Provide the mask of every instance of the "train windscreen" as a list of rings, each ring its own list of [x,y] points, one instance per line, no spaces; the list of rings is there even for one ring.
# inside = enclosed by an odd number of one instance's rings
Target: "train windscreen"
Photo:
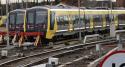
[[[9,23],[10,25],[14,25],[15,23],[15,14],[13,13],[12,12],[9,16]]]
[[[41,9],[32,9],[28,11],[27,12],[27,25],[26,23],[27,27],[27,31],[32,31],[30,32],[35,31],[40,32],[41,31],[45,31],[47,27],[48,15],[48,14],[47,10]]]
[[[21,13],[17,13],[16,18],[16,24],[23,24],[24,20],[24,12],[19,12]]]
[[[36,24],[40,23],[44,23],[47,22],[47,12],[45,11],[40,10],[42,11],[36,11]]]
[[[13,13],[12,11],[9,15],[9,30],[12,31],[17,31],[15,30],[19,31],[23,31],[24,18],[25,12],[23,11],[14,11]]]

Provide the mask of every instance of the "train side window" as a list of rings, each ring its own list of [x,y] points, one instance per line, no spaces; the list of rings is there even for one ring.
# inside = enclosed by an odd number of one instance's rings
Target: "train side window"
[[[57,16],[56,19],[57,19],[57,23],[58,25],[62,25],[62,24],[60,16]]]
[[[90,22],[90,18],[87,14],[85,17],[85,22],[88,23]]]
[[[69,20],[68,16],[64,16],[64,24],[68,24]]]
[[[75,17],[74,22],[74,24],[78,24],[78,20],[79,20],[77,15],[73,16]]]
[[[80,22],[82,22],[83,24],[84,20],[84,15],[81,15],[80,18]]]
[[[64,17],[62,16],[60,16],[60,22],[63,26],[65,24],[64,21]]]
[[[102,18],[102,16],[100,15],[95,15],[94,18],[94,22],[98,23],[101,22]]]
[[[105,14],[106,22],[109,23],[111,21],[108,14],[106,16]]]
[[[75,24],[75,19],[76,19],[74,15],[72,17],[73,24]]]
[[[111,22],[114,18],[114,16],[110,14],[109,15],[109,21]]]
[[[124,14],[119,14],[118,17],[120,21],[124,20],[124,16],[125,16]]]
[[[57,16],[56,15],[57,24],[60,25],[59,20],[60,22],[60,18]]]
[[[50,30],[53,30],[54,29],[55,19],[55,13],[53,12],[51,12],[50,17]]]

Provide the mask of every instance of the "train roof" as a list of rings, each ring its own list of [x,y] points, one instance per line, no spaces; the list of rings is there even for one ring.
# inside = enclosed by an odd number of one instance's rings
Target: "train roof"
[[[36,8],[49,9],[78,9],[78,7],[66,5],[64,4],[59,4],[57,5],[52,6],[48,5],[42,6],[37,6],[27,9],[28,10]]]
[[[9,12],[10,13],[20,11],[24,12],[26,10],[24,9],[16,9]]]

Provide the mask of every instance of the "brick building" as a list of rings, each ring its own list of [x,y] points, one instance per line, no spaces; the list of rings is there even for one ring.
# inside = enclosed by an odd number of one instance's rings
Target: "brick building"
[[[125,0],[117,0],[116,2],[118,7],[125,7]]]
[[[109,0],[79,0],[80,1],[80,5],[83,7],[110,7],[111,2],[110,4],[111,1]],[[65,0],[61,0],[61,2],[66,4],[71,5],[78,6],[78,0]],[[115,3],[113,1],[112,3],[115,5]]]

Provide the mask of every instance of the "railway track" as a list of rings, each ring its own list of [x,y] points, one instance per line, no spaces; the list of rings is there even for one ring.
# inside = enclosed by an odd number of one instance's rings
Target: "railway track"
[[[60,67],[88,67],[88,66],[90,63],[104,55],[104,54],[109,52],[111,50],[115,48],[115,46],[109,47],[107,45],[103,45],[103,49],[104,48],[101,52],[98,52],[94,50],[93,52],[92,54],[89,52],[87,51],[89,51],[93,50],[93,49],[86,51],[87,53],[86,53],[83,55],[75,59],[72,59],[72,61],[65,62],[61,65],[57,66]],[[65,59],[64,57],[63,59]],[[65,55],[65,57],[66,57],[66,56]]]
[[[80,57],[84,57],[84,61],[86,61],[84,64],[88,65],[86,64],[89,63],[89,62],[94,60],[100,57],[99,52],[95,51],[95,45],[90,45],[92,46],[88,46],[86,47],[80,48],[73,50],[72,50],[65,52],[52,56],[53,57],[59,58],[59,66],[63,64],[71,62],[76,59]],[[34,63],[30,63],[24,66],[25,67],[30,67],[36,65],[38,65],[42,63],[47,63],[48,61],[46,60],[49,58],[47,58],[45,59],[44,59],[37,61]],[[113,48],[115,47],[110,48],[112,47],[107,48],[109,49],[105,48],[106,49],[101,52],[105,53],[107,50],[107,52]],[[76,65],[72,66],[69,67],[77,67],[77,65],[75,66]],[[102,46],[105,47],[107,46]]]
[[[21,66],[26,67],[35,63],[39,61],[46,60],[48,57],[58,55],[61,53],[66,53],[67,51],[71,52],[69,51],[73,51],[77,49],[83,49],[83,47],[89,47],[91,45],[92,47],[93,44],[102,43],[100,44],[109,43],[113,43],[117,42],[113,39],[109,39],[111,40],[106,40],[94,42],[92,43],[82,44],[71,46],[58,49],[44,52],[32,55],[18,58],[11,60],[10,60],[6,62],[0,63],[0,66],[5,67],[14,67]]]

